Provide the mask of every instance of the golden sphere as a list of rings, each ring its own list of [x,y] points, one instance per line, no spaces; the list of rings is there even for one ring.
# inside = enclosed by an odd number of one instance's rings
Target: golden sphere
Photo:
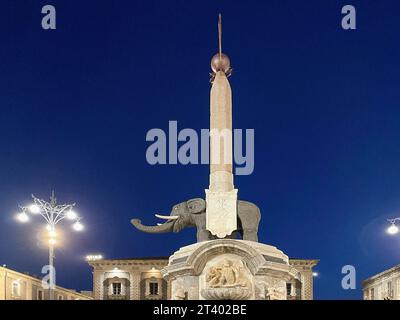
[[[214,73],[215,73],[218,71],[222,71],[225,73],[227,73],[230,69],[230,60],[228,56],[222,53],[220,57],[220,54],[218,53],[212,57],[211,64],[211,68]]]

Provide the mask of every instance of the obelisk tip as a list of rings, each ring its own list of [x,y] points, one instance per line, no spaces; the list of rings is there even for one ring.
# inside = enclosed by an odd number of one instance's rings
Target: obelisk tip
[[[215,74],[219,71],[223,71],[227,76],[230,76],[231,72],[230,62],[229,57],[225,54],[222,53],[222,14],[219,14],[218,25],[218,45],[219,43],[218,53],[213,56],[211,62],[211,68],[213,72],[211,80],[211,82],[213,82]]]

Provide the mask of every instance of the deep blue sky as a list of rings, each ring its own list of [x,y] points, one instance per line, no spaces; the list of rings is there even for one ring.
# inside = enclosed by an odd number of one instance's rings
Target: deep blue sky
[[[130,224],[131,217],[140,217],[144,222],[155,223],[154,212],[168,212],[173,204],[194,197],[202,197],[208,184],[208,166],[150,166],[145,159],[147,131],[152,128],[168,128],[168,120],[178,120],[179,128],[190,127],[198,130],[209,126],[209,61],[217,49],[216,36],[217,13],[222,12],[224,19],[224,49],[230,56],[235,72],[231,78],[234,100],[234,127],[255,129],[255,170],[252,176],[235,177],[239,197],[256,203],[262,210],[260,241],[277,246],[291,257],[321,259],[315,284],[315,298],[320,299],[360,299],[361,280],[398,263],[400,259],[400,237],[394,238],[385,235],[386,218],[400,214],[400,110],[399,106],[400,6],[396,1],[275,0],[271,1],[87,1],[38,1],[6,0],[0,6],[0,262],[18,270],[39,274],[48,252],[35,243],[38,224],[18,225],[13,218],[19,204],[29,203],[31,193],[46,198],[54,187],[61,202],[75,202],[87,226],[86,233],[76,234],[63,225],[67,242],[57,252],[58,284],[79,289],[91,289],[91,271],[82,258],[89,252],[100,252],[109,258],[169,255],[180,247],[195,242],[194,229],[176,234],[152,235],[139,233]],[[345,31],[340,28],[341,6],[351,3],[357,8],[357,31]],[[57,8],[57,31],[41,30],[41,6],[50,3]],[[358,290],[341,290],[341,267],[352,263],[357,269]]]

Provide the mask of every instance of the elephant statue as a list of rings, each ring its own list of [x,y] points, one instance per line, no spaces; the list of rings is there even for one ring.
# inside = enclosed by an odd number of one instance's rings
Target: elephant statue
[[[160,215],[156,214],[156,217],[166,220],[166,222],[152,226],[143,225],[139,219],[132,219],[131,222],[138,230],[148,233],[153,233],[178,232],[187,227],[197,227],[197,242],[207,241],[218,238],[212,235],[206,228],[206,201],[200,198],[196,198],[178,204],[173,207],[169,216]],[[260,210],[255,204],[246,201],[238,200],[237,203],[238,229],[231,234],[228,238],[237,239],[239,234],[243,240],[246,240],[258,242],[258,228],[261,217]]]

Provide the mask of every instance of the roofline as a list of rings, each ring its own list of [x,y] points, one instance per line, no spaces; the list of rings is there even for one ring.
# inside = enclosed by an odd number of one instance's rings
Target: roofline
[[[382,276],[387,274],[398,270],[400,271],[400,264],[397,264],[397,265],[372,276],[362,281],[362,285],[365,286],[370,282],[377,279]]]
[[[168,260],[169,258],[169,256],[162,257],[158,256],[159,257],[144,257],[126,258],[122,258],[108,259],[94,260],[97,261],[108,261],[125,260]]]
[[[129,258],[107,259],[103,259],[91,261],[87,261],[90,266],[93,267],[98,266],[104,264],[114,264],[120,262],[130,262],[151,261],[167,262],[169,261],[169,257],[137,257],[135,258]],[[313,267],[317,265],[318,264],[320,260],[318,259],[304,259],[292,258],[294,259],[289,258],[289,262],[300,265]]]
[[[117,261],[122,260],[120,261],[129,260],[169,260],[169,256],[165,256],[163,257],[145,257],[125,258],[118,258],[102,259],[91,261],[87,261],[90,262],[113,261]],[[321,260],[319,259],[309,259],[293,258],[289,258],[289,260],[294,261],[304,261],[317,262],[317,263]]]
[[[289,258],[290,261],[305,261],[316,262],[316,263],[320,262],[320,259],[305,259],[293,258]]]
[[[30,279],[31,280],[37,281],[41,282],[42,280],[41,278],[37,278],[31,275],[21,272],[15,270],[8,267],[0,266],[0,270],[4,270],[6,272],[13,272]],[[93,299],[93,298],[73,289],[70,289],[57,285],[56,284],[55,289],[64,290],[77,295],[84,297]],[[91,291],[89,290],[82,290],[85,291]]]
[[[169,259],[169,257],[141,257],[139,258],[126,258],[106,259],[102,259],[90,261],[88,261],[86,262],[90,265],[95,264],[108,263],[119,262],[117,261],[123,262],[136,261],[134,262],[145,261],[168,261]]]
[[[290,262],[295,263],[299,263],[299,265],[307,265],[313,267],[317,265],[320,261],[319,259],[293,259],[289,258],[289,264]]]

